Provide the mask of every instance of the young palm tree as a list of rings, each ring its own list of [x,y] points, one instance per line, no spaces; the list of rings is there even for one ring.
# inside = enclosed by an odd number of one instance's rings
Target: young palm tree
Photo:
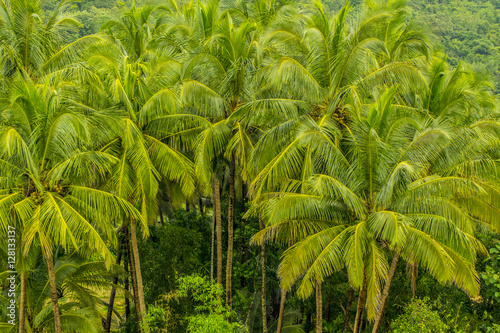
[[[99,260],[87,261],[77,253],[65,254],[62,248],[54,250],[54,266],[61,312],[61,325],[64,332],[70,331],[79,332],[99,332],[101,324],[101,313],[104,303],[96,292],[110,286],[113,273],[122,273],[122,270],[115,266],[108,270],[104,262]],[[40,247],[34,249],[30,253],[30,260],[33,264],[30,269],[27,279],[28,288],[26,297],[28,318],[25,322],[26,331],[40,331],[53,329],[54,323],[53,311],[51,311],[49,282],[45,272],[46,268]]]

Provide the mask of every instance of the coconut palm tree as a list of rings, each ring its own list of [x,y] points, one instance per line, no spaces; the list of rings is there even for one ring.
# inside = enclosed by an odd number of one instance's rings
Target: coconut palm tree
[[[110,286],[113,273],[122,274],[122,269],[114,265],[111,270],[107,269],[104,261],[95,260],[87,261],[80,253],[65,254],[63,249],[59,247],[54,252],[54,266],[61,312],[61,323],[63,331],[86,332],[99,332],[101,324],[101,311],[105,304],[96,293],[100,290]],[[27,275],[27,282],[29,286],[26,297],[28,318],[25,322],[25,326],[28,331],[36,331],[51,330],[54,324],[54,318],[50,302],[50,292],[49,281],[45,272],[47,268],[44,262],[41,247],[36,247],[30,254],[31,266]],[[16,327],[9,324],[9,329]],[[3,275],[9,273],[4,271]]]
[[[89,73],[77,63],[80,53],[88,46],[101,39],[97,36],[86,36],[67,44],[68,31],[75,30],[80,26],[79,22],[65,14],[68,8],[73,4],[73,0],[61,0],[52,12],[43,12],[43,1],[39,0],[29,1],[13,0],[0,3],[0,41],[0,52],[1,56],[0,69],[3,89],[7,88],[9,80],[16,76],[20,72],[34,80],[50,74],[80,80],[85,77],[89,79]]]
[[[448,69],[442,58],[438,55],[433,57],[427,67],[427,76],[428,88],[423,91],[422,105],[416,107],[426,108],[427,115],[437,122],[444,122],[454,127],[448,146],[442,151],[441,156],[432,163],[429,172],[448,176],[455,176],[472,180],[487,192],[492,183],[497,183],[497,174],[492,152],[496,146],[496,132],[498,128],[495,120],[485,120],[494,114],[494,104],[491,92],[491,86],[487,81],[477,78],[472,70],[468,69],[462,64],[452,71]],[[483,214],[477,215],[476,210],[480,202],[484,203],[493,208],[497,206],[493,195],[488,195],[464,193],[453,198],[453,203],[460,205],[462,209],[478,223],[484,224],[494,229],[498,229],[498,222],[494,214],[483,209]],[[381,303],[379,307],[373,329],[373,333],[377,333],[380,327],[391,283],[399,256],[394,256],[387,282],[381,296]],[[412,272],[412,291],[416,289],[415,272]],[[415,271],[416,264],[410,264]],[[469,228],[468,232],[472,233],[474,229]]]
[[[192,37],[196,46],[193,50],[195,56],[187,62],[184,72],[185,83],[182,90],[183,105],[188,112],[206,120],[198,135],[195,157],[196,171],[201,184],[206,185],[213,181],[215,201],[215,219],[217,235],[217,283],[222,284],[222,248],[220,198],[220,174],[223,168],[221,164],[225,154],[229,162],[229,198],[228,219],[229,235],[226,278],[226,302],[231,305],[231,291],[234,207],[235,195],[236,153],[238,149],[244,154],[240,155],[240,161],[245,158],[247,151],[251,149],[251,141],[244,131],[236,134],[237,126],[234,130],[226,122],[227,117],[247,98],[249,74],[253,66],[252,59],[251,33],[255,25],[246,21],[239,26],[235,24],[229,12],[223,12],[219,5],[219,1],[209,1],[198,6],[198,21],[192,22],[194,29]]]
[[[169,140],[168,128],[161,127],[164,122],[172,118],[181,119],[177,116],[179,105],[175,84],[180,76],[180,64],[176,55],[155,53],[148,43],[155,41],[153,38],[145,39],[148,34],[142,34],[140,19],[146,17],[145,25],[154,15],[155,9],[148,8],[138,9],[134,6],[125,14],[120,22],[112,22],[102,28],[115,39],[112,44],[106,43],[96,46],[87,53],[86,62],[98,76],[101,87],[110,87],[105,94],[110,104],[127,115],[122,121],[122,131],[111,141],[101,146],[101,150],[114,154],[119,161],[112,171],[113,175],[107,185],[110,191],[134,204],[141,212],[144,221],[151,222],[156,218],[158,209],[156,202],[160,180],[175,181],[183,194],[189,196],[194,190],[192,162],[175,148],[182,148],[178,141]],[[140,324],[146,316],[146,305],[144,299],[139,255],[137,245],[137,233],[136,220],[130,220],[131,245],[133,262],[131,266],[137,288],[135,295],[137,301],[136,308]],[[143,224],[143,236],[148,235],[147,224]],[[123,33],[125,27],[135,33],[128,34]],[[138,49],[133,47],[137,43],[143,45]]]
[[[262,242],[265,238],[285,242],[292,240],[297,241],[284,255],[279,271],[283,288],[287,291],[301,277],[298,294],[307,298],[317,283],[336,270],[346,268],[352,286],[361,290],[355,330],[359,329],[360,316],[366,296],[369,318],[375,319],[380,303],[386,302],[386,297],[379,298],[383,281],[390,283],[399,257],[411,263],[417,263],[442,283],[453,282],[471,295],[477,295],[479,286],[474,264],[476,253],[485,250],[474,237],[474,221],[469,218],[466,207],[457,203],[457,198],[471,195],[480,196],[484,191],[478,182],[463,176],[450,176],[429,171],[428,166],[433,165],[445,148],[451,149],[447,139],[451,134],[448,127],[435,124],[428,125],[393,101],[396,97],[396,89],[390,89],[378,99],[377,103],[360,111],[360,117],[345,119],[336,135],[330,135],[328,145],[321,142],[316,135],[316,142],[307,141],[296,148],[294,160],[286,160],[290,169],[301,168],[309,176],[276,183],[281,192],[269,194],[262,204],[268,227],[254,237],[254,241]],[[387,262],[387,249],[395,255],[389,271]],[[305,134],[313,130],[305,128]]]
[[[366,6],[363,14],[350,31],[346,20],[351,6],[345,5],[334,19],[330,21],[320,4],[313,16],[304,18],[304,29],[278,29],[269,33],[266,39],[266,46],[275,53],[279,54],[260,71],[258,78],[262,94],[287,99],[290,105],[286,112],[279,108],[247,111],[243,110],[232,117],[249,124],[273,122],[275,127],[264,134],[254,150],[254,163],[250,164],[256,177],[250,192],[257,197],[269,191],[274,193],[281,179],[294,179],[306,176],[309,169],[298,163],[290,163],[290,161],[304,158],[305,165],[309,166],[307,143],[328,136],[330,131],[338,132],[338,128],[326,128],[321,131],[312,128],[317,120],[320,128],[332,118],[342,119],[349,110],[358,110],[365,96],[369,96],[378,85],[399,83],[401,91],[410,92],[413,86],[420,86],[425,83],[424,78],[419,72],[416,62],[428,54],[427,38],[414,24],[405,22],[405,13],[399,1],[388,5]]]
[[[182,98],[187,111],[203,117],[209,121],[198,136],[195,160],[197,175],[203,185],[213,181],[216,188],[220,186],[217,174],[224,173],[226,161],[229,167],[228,248],[226,271],[226,301],[231,306],[233,242],[233,226],[236,176],[242,177],[244,181],[248,180],[247,163],[258,129],[251,126],[245,126],[232,115],[274,108],[287,109],[291,103],[286,100],[273,98],[268,95],[259,95],[253,84],[255,71],[261,66],[263,55],[260,42],[268,29],[272,29],[273,24],[284,23],[277,19],[287,7],[284,3],[259,1],[252,5],[241,2],[234,3],[227,7],[218,1],[207,1],[198,5],[198,20],[193,23],[194,54],[187,64],[184,73],[185,82],[182,92]],[[222,246],[220,221],[219,214],[216,214],[217,236],[217,277],[218,283],[222,283]],[[219,191],[215,190],[215,203],[220,202]],[[215,206],[216,213],[221,210]],[[261,23],[256,25],[254,19]]]
[[[110,154],[94,150],[92,134],[98,143],[103,125],[113,129],[113,120],[98,111],[88,109],[74,102],[75,90],[64,82],[59,82],[54,85],[36,85],[28,79],[17,78],[12,85],[8,105],[3,112],[0,138],[2,142],[0,156],[2,167],[2,203],[0,212],[2,228],[6,228],[10,222],[10,216],[14,216],[14,222],[22,232],[23,256],[28,255],[33,247],[40,246],[48,269],[55,328],[56,332],[61,332],[61,325],[56,282],[52,253],[55,247],[60,246],[77,249],[83,244],[87,244],[89,249],[100,251],[110,267],[112,260],[112,256],[98,231],[99,229],[112,243],[116,239],[113,229],[107,221],[119,217],[142,218],[132,205],[112,194],[99,190],[95,186],[112,168],[118,159]]]

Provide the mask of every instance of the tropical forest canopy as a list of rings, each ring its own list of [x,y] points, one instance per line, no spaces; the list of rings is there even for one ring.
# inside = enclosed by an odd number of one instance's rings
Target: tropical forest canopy
[[[500,332],[500,113],[498,107],[498,2],[380,0],[319,2],[267,0],[223,0],[131,2],[94,1],[13,0],[0,2],[0,197],[1,263],[0,332],[197,332],[355,332],[451,332]]]

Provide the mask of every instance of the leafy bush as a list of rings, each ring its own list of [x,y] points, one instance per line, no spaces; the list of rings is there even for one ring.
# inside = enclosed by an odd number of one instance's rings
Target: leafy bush
[[[179,288],[177,292],[177,297],[191,297],[195,303],[195,308],[196,314],[188,317],[188,324],[187,331],[191,333],[228,333],[245,332],[244,328],[238,323],[229,323],[228,319],[231,315],[229,308],[223,304],[223,288],[219,284],[210,282],[207,278],[196,275],[179,278],[178,280]]]
[[[493,299],[500,303],[500,242],[490,249],[490,253],[491,257],[488,260],[489,264],[486,268],[485,272],[483,272],[482,277],[487,287],[487,296]]]
[[[448,329],[447,325],[443,323],[438,313],[432,310],[426,297],[426,300],[416,299],[411,302],[406,309],[404,314],[401,315],[390,325],[394,333],[439,333],[444,332]]]
[[[148,308],[147,319],[148,325],[152,333],[157,333],[166,332],[167,311],[165,309],[151,305],[149,305]]]

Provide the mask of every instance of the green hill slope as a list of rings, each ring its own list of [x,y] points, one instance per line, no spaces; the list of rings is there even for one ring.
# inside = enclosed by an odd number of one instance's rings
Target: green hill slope
[[[489,74],[496,84],[496,91],[500,89],[500,7],[500,0],[407,0],[412,18],[425,24],[435,36],[443,51],[448,54],[449,63],[456,66],[460,61],[465,61]],[[338,10],[345,2],[340,0],[325,0],[324,3],[327,8],[334,11]],[[352,0],[351,4],[358,6],[363,0]]]

